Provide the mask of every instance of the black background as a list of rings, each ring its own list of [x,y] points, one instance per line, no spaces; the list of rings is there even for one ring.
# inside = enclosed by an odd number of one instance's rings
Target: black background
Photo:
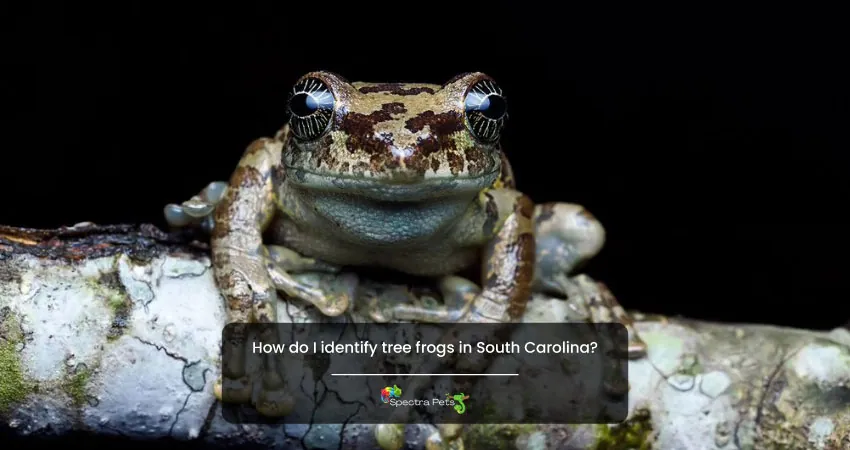
[[[846,284],[850,246],[844,214],[850,191],[846,134],[848,105],[845,40],[835,12],[785,10],[640,9],[610,4],[595,10],[525,0],[510,7],[497,3],[397,3],[371,7],[361,1],[349,7],[320,2],[271,2],[258,5],[154,10],[140,2],[80,9],[68,6],[4,11],[0,99],[5,114],[0,131],[2,205],[0,223],[32,227],[55,227],[85,221],[101,223],[152,222],[163,226],[162,206],[187,199],[210,181],[228,178],[244,148],[254,138],[271,135],[283,124],[287,91],[299,75],[316,68],[336,71],[350,80],[443,82],[460,72],[479,70],[496,77],[508,95],[511,118],[503,141],[516,169],[519,187],[539,202],[557,200],[583,203],[607,226],[609,239],[603,252],[586,270],[609,285],[626,308],[713,320],[774,323],[803,327],[831,328],[850,320],[850,287]]]

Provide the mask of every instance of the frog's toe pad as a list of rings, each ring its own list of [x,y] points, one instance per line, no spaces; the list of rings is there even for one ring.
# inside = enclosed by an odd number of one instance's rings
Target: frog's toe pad
[[[324,316],[335,317],[345,313],[354,302],[359,284],[359,278],[355,273],[332,274],[311,272],[292,275],[302,285],[319,293],[311,302],[315,305]]]
[[[443,298],[443,302],[447,307],[455,309],[459,308],[473,301],[477,295],[481,293],[481,288],[475,283],[465,278],[454,276],[447,276],[440,280],[438,286]]]
[[[192,198],[182,204],[183,212],[194,219],[204,218],[212,213],[216,205],[198,198]]]
[[[268,417],[282,417],[288,415],[293,411],[295,404],[295,399],[283,389],[271,389],[263,388],[259,393],[257,400],[254,405],[257,411],[262,415]]]
[[[331,291],[330,295],[336,299],[335,303],[343,310],[337,312],[337,315],[341,314],[347,310],[350,305],[354,302],[359,284],[359,277],[353,273],[344,273],[335,276],[335,283],[331,283]]]
[[[215,181],[217,182],[212,182],[205,187],[201,194],[201,198],[206,201],[214,205],[220,202],[226,192],[228,187],[228,183],[223,181]]]
[[[176,227],[184,227],[188,225],[192,222],[192,217],[185,212],[182,206],[175,204],[168,204],[164,209],[164,213],[165,219],[169,226]]]

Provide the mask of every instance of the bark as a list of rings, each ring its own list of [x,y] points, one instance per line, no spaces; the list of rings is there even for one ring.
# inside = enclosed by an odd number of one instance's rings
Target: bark
[[[376,448],[371,426],[307,425],[290,426],[234,425],[223,420],[211,389],[217,375],[220,334],[225,318],[222,301],[214,283],[205,245],[185,235],[166,234],[150,226],[81,226],[56,230],[26,230],[0,226],[0,426],[4,439],[21,438],[20,443],[32,443],[45,436],[66,439],[84,433],[89,439],[102,440],[117,437],[134,441],[163,438],[178,446],[207,447],[246,445],[282,448]],[[842,329],[828,333],[760,325],[720,324],[634,313],[636,328],[648,346],[648,357],[629,362],[630,418],[620,425],[487,425],[466,427],[462,435],[466,448],[657,449],[850,449],[850,333]],[[575,319],[570,301],[535,295],[525,319],[543,321]],[[408,448],[419,448],[431,430],[426,426],[407,427]],[[576,283],[593,283],[588,277],[578,277]]]

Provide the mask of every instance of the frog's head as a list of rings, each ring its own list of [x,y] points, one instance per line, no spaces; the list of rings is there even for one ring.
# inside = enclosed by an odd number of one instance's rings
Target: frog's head
[[[450,196],[472,197],[497,179],[501,165],[501,150],[499,140],[506,117],[506,103],[500,87],[487,74],[469,73],[454,78],[443,85],[387,83],[351,83],[336,74],[325,72],[313,72],[305,75],[294,84],[288,104],[289,121],[283,157],[289,181],[308,190],[333,191],[378,201],[399,202],[415,202]]]

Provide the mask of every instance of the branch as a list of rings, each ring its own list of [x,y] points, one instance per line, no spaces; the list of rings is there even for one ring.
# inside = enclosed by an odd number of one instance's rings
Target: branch
[[[160,438],[209,447],[255,444],[289,448],[376,448],[374,434],[369,426],[236,426],[223,420],[211,386],[218,374],[219,340],[225,317],[223,304],[213,280],[205,246],[187,235],[167,234],[151,226],[97,226],[88,224],[56,230],[32,230],[0,227],[0,428],[7,437],[26,437],[27,441],[47,436],[66,437],[80,431],[97,440],[118,436],[131,439]],[[637,314],[635,327],[648,345],[648,357],[629,362],[630,418],[622,425],[484,425],[467,427],[462,434],[466,448],[653,448],[657,449],[752,448],[837,449],[850,447],[850,333],[842,329],[828,333],[755,325],[718,324]],[[549,321],[576,319],[568,301],[536,295],[528,309],[526,320]],[[419,448],[430,431],[407,427],[410,448]],[[576,282],[599,286],[582,275]]]

